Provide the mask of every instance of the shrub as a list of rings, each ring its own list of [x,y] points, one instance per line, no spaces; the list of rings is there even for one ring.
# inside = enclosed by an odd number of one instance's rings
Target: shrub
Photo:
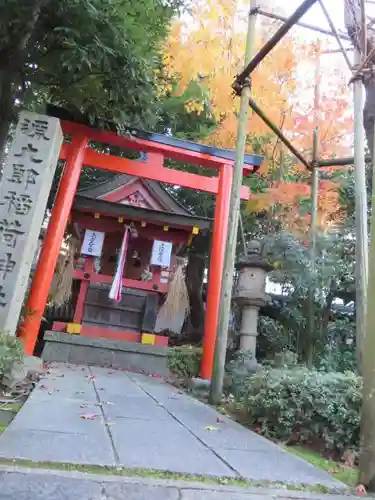
[[[325,451],[341,453],[347,449],[358,449],[361,399],[361,379],[351,372],[340,373],[336,372],[327,373],[300,367],[284,368],[276,368],[265,369],[251,377],[242,380],[241,384],[237,384],[237,398],[249,415],[252,424],[268,437],[286,442],[307,443]]]
[[[168,365],[171,372],[179,378],[187,378],[198,377],[199,375],[202,356],[202,349],[187,344],[186,346],[176,347],[170,349],[168,353]]]
[[[278,320],[265,316],[260,316],[258,326],[259,335],[257,341],[257,358],[262,361],[264,359],[272,358],[273,354],[288,349],[295,350],[296,345],[296,335],[284,325],[280,317]]]
[[[320,370],[345,372],[346,371],[356,371],[356,342],[355,323],[348,318],[333,320],[328,326],[328,336],[324,339],[325,341],[317,355],[316,365]]]
[[[333,372],[331,371],[342,372],[351,371],[355,372],[357,367],[356,352],[354,347],[350,346],[345,349],[329,349],[329,346],[324,354],[324,355],[317,360],[317,364],[320,371]]]
[[[22,361],[23,357],[23,349],[20,341],[15,336],[5,333],[0,333],[0,380],[5,376],[10,376],[14,363]]]

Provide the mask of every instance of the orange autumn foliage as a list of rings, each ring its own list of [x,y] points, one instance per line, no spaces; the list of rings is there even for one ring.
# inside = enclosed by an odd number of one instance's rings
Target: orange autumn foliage
[[[173,25],[167,42],[164,49],[164,64],[167,77],[177,77],[179,82],[177,92],[182,93],[191,81],[198,79],[209,90],[212,112],[219,124],[216,130],[205,142],[221,147],[233,148],[235,143],[239,100],[233,94],[231,86],[237,73],[242,69],[245,45],[246,10],[240,13],[236,2],[225,0],[195,0],[192,9],[192,19],[178,20]],[[293,41],[288,38],[280,43],[252,76],[253,95],[271,118],[280,125],[289,119],[291,104],[289,100],[290,94],[295,91],[296,85],[293,73],[296,62]],[[256,115],[249,118],[249,132],[262,136],[270,132],[267,127]],[[266,33],[256,39],[256,51],[265,43]]]
[[[298,235],[302,236],[308,232],[311,216],[310,212],[302,212],[295,207],[299,207],[300,202],[311,197],[311,187],[306,183],[281,180],[271,183],[267,192],[259,194],[253,194],[248,204],[248,208],[250,212],[262,211],[269,211],[271,215],[283,220],[286,227],[294,230]],[[335,183],[329,180],[319,180],[319,193],[322,193],[318,198],[318,224],[322,230],[327,230],[339,221],[341,217],[341,213],[339,209],[339,196],[337,186]]]
[[[318,120],[317,124],[319,128],[319,157],[326,158],[350,156],[351,152],[351,132],[353,124],[352,116],[348,101],[348,89],[347,82],[338,80],[332,92],[322,95],[319,100]],[[294,112],[294,144],[302,150],[311,150],[312,132],[315,122],[314,109],[312,102],[310,106],[306,106],[303,110]]]
[[[174,22],[164,49],[164,65],[166,77],[179,81],[175,93],[182,94],[192,80],[197,80],[208,90],[212,113],[218,124],[217,128],[204,142],[220,147],[235,148],[239,99],[233,96],[231,87],[235,77],[243,66],[248,6],[233,0],[192,0],[191,16],[178,19]],[[319,114],[317,122],[313,107],[315,61],[317,56],[316,46],[301,43],[289,35],[277,45],[252,75],[252,96],[267,115],[290,139],[297,148],[303,152],[307,160],[311,160],[312,130],[318,122],[320,128],[320,156],[325,157],[348,155],[350,148],[351,117],[348,102],[347,86],[340,75],[335,75],[330,86],[325,86],[321,93]],[[309,214],[300,215],[299,202],[310,196],[310,187],[306,181],[300,182],[295,180],[295,173],[305,171],[305,167],[289,160],[287,170],[282,171],[278,181],[271,181],[266,193],[254,194],[248,208],[253,211],[270,210],[276,205],[285,207],[279,213],[287,226],[304,232],[309,226]],[[334,182],[320,181],[319,222],[324,229],[337,219],[338,191]],[[266,158],[260,172],[262,176],[275,178],[275,170],[279,169],[280,144],[274,138],[262,146]],[[253,112],[249,117],[248,130],[251,137],[262,137],[271,135],[269,128]],[[263,20],[258,24],[255,50],[259,49],[279,25]],[[200,114],[199,103],[190,102],[185,106],[188,112]],[[301,74],[300,61],[305,61],[311,74]]]

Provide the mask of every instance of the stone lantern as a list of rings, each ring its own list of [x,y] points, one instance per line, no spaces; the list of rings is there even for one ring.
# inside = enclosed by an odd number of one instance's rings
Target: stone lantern
[[[261,254],[262,246],[259,240],[254,240],[249,242],[246,255],[241,256],[237,264],[237,268],[239,272],[237,286],[234,297],[234,300],[241,310],[240,345],[240,349],[247,351],[251,354],[251,359],[246,362],[246,367],[249,371],[256,370],[257,366],[256,353],[256,338],[258,334],[258,316],[260,307],[264,306],[269,302],[270,298],[265,292],[267,273],[273,268],[264,259]]]

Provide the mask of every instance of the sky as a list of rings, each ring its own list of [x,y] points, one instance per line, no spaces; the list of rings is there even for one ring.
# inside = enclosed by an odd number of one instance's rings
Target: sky
[[[345,31],[344,18],[344,0],[324,0],[324,4],[329,12],[336,27],[340,30]],[[314,6],[310,8],[306,15],[303,17],[303,21],[322,27],[329,29],[329,27],[318,1]],[[289,14],[292,14],[295,9],[302,3],[302,0],[287,0],[287,2],[280,0],[263,0],[263,5],[270,4],[276,4]],[[375,13],[375,5],[370,1],[366,3],[366,8],[368,13]]]
[[[324,4],[329,13],[336,28],[340,31],[346,33],[344,21],[344,0],[324,0]],[[303,0],[288,0],[287,2],[282,0],[260,0],[260,3],[264,6],[264,10],[268,10],[273,8],[277,10],[281,8],[287,17],[292,14],[301,4]],[[303,17],[300,21],[330,30],[329,25],[319,3],[318,1]],[[328,54],[323,56],[322,65],[323,71],[325,65],[336,66],[340,70],[344,72],[349,76],[349,72],[346,69],[346,62],[341,54]],[[311,30],[300,27],[294,27],[291,32],[307,41],[314,41],[319,38],[323,39],[327,39],[327,37]],[[338,48],[336,40],[332,36],[332,48]],[[348,41],[344,46],[351,46]]]
[[[344,22],[344,0],[323,0],[325,5],[336,28],[346,34],[346,28]],[[318,1],[316,4],[308,10],[301,20],[301,21],[330,30],[329,25]],[[291,15],[301,4],[303,0],[260,0],[260,2],[264,7],[267,10],[272,7],[282,9],[287,15]],[[303,37],[311,37],[312,40],[321,35],[311,30],[303,28],[295,27],[293,32],[297,33]],[[366,3],[366,13],[375,19],[375,3],[371,0]],[[337,43],[333,37],[331,39],[338,49]],[[349,46],[350,42],[344,42],[344,46]]]
[[[336,73],[342,76],[343,82],[349,82],[351,73],[341,52],[331,54],[323,54],[320,61],[322,78],[321,83],[321,92],[333,92],[332,82],[337,82],[336,76],[332,77]],[[283,12],[283,16],[289,16],[300,6],[303,0],[258,0],[263,10],[268,11]],[[344,0],[323,0],[325,5],[336,28],[341,32],[346,34],[346,28],[344,22]],[[319,39],[323,41],[330,40],[330,49],[339,49],[336,39],[302,27],[294,26],[290,33],[306,42],[314,42]],[[303,17],[300,21],[331,31],[327,19],[318,1]],[[306,59],[306,63],[301,61],[297,70],[297,76],[301,74],[301,80],[306,79],[315,78],[314,74],[315,68]],[[352,112],[351,87],[348,85],[349,112]],[[375,5],[368,5],[369,12],[374,13],[375,18]],[[311,101],[312,95],[305,96],[301,94],[302,100]],[[352,43],[343,41],[345,47],[350,47]],[[352,61],[353,51],[348,51],[349,57]],[[261,15],[258,19],[258,23],[262,22]]]
[[[344,30],[343,0],[325,0],[324,3],[332,18],[337,28]],[[303,17],[303,21],[322,27],[329,29],[328,23],[326,22],[325,17],[318,2],[314,6],[310,8],[306,15]],[[276,3],[282,7],[285,12],[291,15],[302,2],[302,0],[288,0],[287,2],[280,0],[274,2]],[[272,2],[266,2],[269,3],[274,3]]]

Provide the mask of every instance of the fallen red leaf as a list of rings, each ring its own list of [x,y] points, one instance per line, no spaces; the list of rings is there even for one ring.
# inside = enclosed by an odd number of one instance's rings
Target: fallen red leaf
[[[224,423],[225,422],[224,419],[217,417],[216,422],[219,423]]]
[[[92,375],[91,375],[87,377],[89,381],[90,380],[91,382],[91,380],[95,380],[96,377]]]
[[[87,420],[94,420],[100,415],[96,414],[82,414],[84,415],[80,415],[80,418]]]
[[[340,472],[340,470],[336,469],[329,469],[328,472],[330,474],[336,474]]]
[[[356,495],[359,496],[367,496],[367,492],[365,486],[362,484],[361,484],[356,487]]]

